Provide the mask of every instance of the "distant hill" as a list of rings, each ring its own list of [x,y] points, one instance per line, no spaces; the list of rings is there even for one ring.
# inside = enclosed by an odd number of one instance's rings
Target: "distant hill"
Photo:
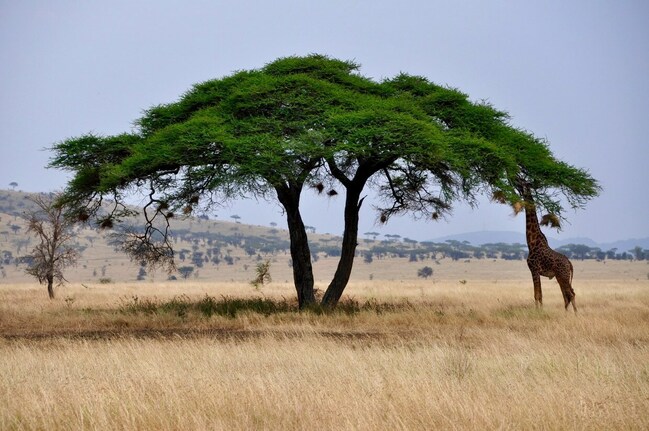
[[[479,231],[441,237],[430,240],[437,243],[449,241],[466,241],[472,245],[477,246],[485,244],[494,244],[498,243],[513,244],[519,243],[526,244],[526,240],[525,235],[519,232],[507,231]],[[551,246],[555,248],[570,244],[577,244],[586,245],[590,247],[597,247],[604,251],[616,249],[620,252],[630,250],[637,246],[641,247],[644,249],[649,249],[649,237],[634,239],[629,239],[606,243],[598,243],[589,238],[581,237],[574,238],[558,239],[548,236],[548,240]]]
[[[210,220],[204,217],[180,217],[172,219],[172,232],[178,267],[193,266],[193,276],[212,277],[216,271],[221,278],[234,279],[250,279],[249,271],[253,273],[256,264],[266,258],[288,260],[289,236],[287,230],[268,227],[246,225],[228,221]],[[119,223],[114,230],[101,230],[91,225],[78,225],[75,229],[75,237],[70,245],[80,253],[78,265],[69,269],[67,278],[72,281],[98,281],[102,279],[115,281],[144,280],[151,276],[145,268],[141,268],[138,262],[133,262],[123,253],[116,250],[111,235],[119,230]],[[36,194],[5,190],[0,190],[0,282],[22,281],[27,279],[20,262],[22,257],[30,252],[36,244],[36,239],[26,233],[27,226],[22,216],[35,209],[34,204],[27,198]],[[313,242],[325,252],[337,243],[332,236],[314,235]],[[137,228],[143,224],[143,220],[133,219],[125,222]],[[156,277],[166,278],[168,274],[160,273]],[[289,267],[283,262],[279,267]]]
[[[437,243],[442,243],[448,241],[458,241],[462,242],[466,241],[472,245],[477,246],[485,244],[494,244],[499,243],[514,244],[518,243],[522,244],[526,243],[525,235],[518,232],[504,231],[478,231],[476,232],[472,232],[445,236],[432,239],[431,241]]]
[[[256,267],[260,262],[273,261],[273,278],[289,281],[292,277],[288,230],[277,227],[273,222],[270,226],[257,226],[211,219],[204,215],[197,217],[179,217],[172,220],[172,234],[177,266],[191,271],[186,273],[197,279],[249,281],[253,276]],[[357,258],[363,262],[363,268],[370,268],[373,261],[378,263],[373,268],[378,268],[387,259],[395,258],[414,263],[436,262],[440,259],[466,260],[476,258],[523,260],[526,254],[525,236],[517,232],[474,232],[438,238],[431,242],[392,238],[383,240],[359,239]],[[80,254],[78,265],[69,270],[69,279],[82,282],[127,281],[179,278],[181,274],[155,273],[128,258],[124,253],[115,250],[114,239],[111,235],[120,230],[119,224],[110,230],[101,230],[91,225],[77,225],[72,245]],[[28,278],[24,273],[23,257],[31,251],[37,242],[34,237],[26,234],[26,222],[21,216],[34,208],[26,193],[0,190],[0,283],[23,281]],[[554,248],[568,244],[578,245],[561,251],[581,259],[631,259],[636,255],[628,252],[638,245],[645,250],[644,255],[649,256],[649,238],[622,241],[599,245],[587,238],[576,238],[559,241],[549,238]],[[333,272],[340,256],[341,237],[311,232],[308,237],[314,265]],[[142,226],[142,220],[132,219],[130,223],[135,229]],[[601,254],[616,248],[616,252]],[[590,250],[597,246],[601,250]]]

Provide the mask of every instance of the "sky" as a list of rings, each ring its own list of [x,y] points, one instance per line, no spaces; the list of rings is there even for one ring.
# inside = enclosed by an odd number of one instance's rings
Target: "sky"
[[[649,236],[648,145],[649,96],[649,1],[564,1],[385,1],[381,0],[275,1],[120,1],[0,1],[0,189],[15,181],[24,192],[55,191],[65,187],[69,174],[45,168],[51,155],[47,148],[64,139],[91,132],[105,136],[130,131],[143,110],[157,104],[173,102],[196,83],[228,75],[237,70],[259,68],[279,57],[317,53],[362,64],[361,73],[378,81],[403,72],[424,76],[436,83],[460,89],[474,101],[485,100],[511,115],[513,125],[548,140],[552,152],[560,159],[589,171],[603,186],[602,194],[579,211],[568,210],[562,232],[551,231],[548,235],[559,238],[587,237],[600,242]],[[475,231],[525,231],[523,216],[513,217],[511,209],[484,199],[477,209],[458,204],[450,217],[437,222],[416,220],[408,216],[391,219],[387,225],[378,225],[370,195],[361,212],[360,234],[370,231],[422,240]],[[321,233],[342,234],[342,196],[324,199],[306,190],[302,207],[304,221]],[[237,214],[243,223],[286,226],[279,204],[247,200],[218,209],[212,216],[226,220]]]

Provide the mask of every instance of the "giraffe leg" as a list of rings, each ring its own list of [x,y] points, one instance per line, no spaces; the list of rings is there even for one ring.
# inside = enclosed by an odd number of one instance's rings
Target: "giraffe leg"
[[[566,311],[571,302],[575,313],[577,312],[575,301],[575,293],[572,287],[570,282],[567,278],[563,277],[557,277],[562,293],[564,299],[564,303]]]
[[[540,276],[538,273],[533,272],[532,275],[534,287],[534,295],[536,308],[542,307],[542,294]]]

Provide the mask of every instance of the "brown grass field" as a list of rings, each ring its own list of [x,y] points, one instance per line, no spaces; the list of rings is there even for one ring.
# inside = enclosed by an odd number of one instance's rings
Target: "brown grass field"
[[[557,281],[544,279],[544,309],[534,309],[531,281],[524,261],[440,262],[432,280],[416,279],[416,268],[424,265],[393,260],[365,265],[359,261],[339,311],[295,311],[293,289],[280,267],[272,283],[258,290],[243,281],[177,281],[118,282],[113,284],[75,283],[58,289],[58,300],[48,301],[44,287],[22,281],[0,283],[0,426],[1,430],[38,429],[164,430],[209,429],[353,430],[444,429],[649,429],[649,265],[645,262],[574,262],[578,314],[564,311]],[[333,264],[322,258],[316,268],[322,290]]]

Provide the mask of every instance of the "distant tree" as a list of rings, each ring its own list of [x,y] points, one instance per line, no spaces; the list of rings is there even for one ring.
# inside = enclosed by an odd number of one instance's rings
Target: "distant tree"
[[[10,227],[14,234],[15,235],[22,229],[21,226],[13,224]]]
[[[369,250],[364,253],[364,262],[368,264],[371,264],[373,261],[373,253]]]
[[[626,251],[622,253],[617,255],[616,258],[619,260],[630,260],[634,257]]]
[[[271,264],[270,260],[266,260],[266,261],[258,264],[256,268],[256,275],[255,279],[250,282],[256,289],[263,285],[271,282],[272,278],[270,272],[270,268]]]
[[[434,271],[433,270],[431,267],[427,266],[424,267],[418,270],[417,274],[418,276],[419,277],[427,279],[428,277],[432,276]]]
[[[236,223],[239,223],[239,221],[241,218],[240,216],[235,214],[236,215],[231,215],[230,217],[235,220]]]
[[[179,272],[183,279],[188,279],[194,270],[194,267],[192,266],[182,266],[178,268],[178,272]]]
[[[24,237],[20,237],[20,238],[13,241],[13,242],[17,248],[17,252],[20,253],[23,248],[23,247],[27,247],[30,243],[31,242],[29,237],[25,238]]]
[[[580,244],[568,244],[558,248],[557,251],[558,251],[564,254],[569,258],[574,259],[581,259],[581,260],[593,258],[598,250],[599,249],[592,248],[586,245]]]
[[[13,190],[15,191],[15,189],[18,185],[18,183],[16,182],[13,182],[9,183],[9,185],[12,189]]]
[[[12,252],[8,250],[3,250],[2,253],[2,264],[9,265],[13,262],[14,257]]]
[[[410,245],[414,247],[418,242],[418,241],[408,238],[403,238],[403,242]]]
[[[601,249],[597,249],[596,254],[596,259],[599,260],[605,260],[607,256],[606,252],[602,251]]]
[[[191,261],[195,266],[199,268],[203,267],[204,260],[203,255],[203,253],[198,251],[194,251],[192,255],[192,257]]]
[[[633,254],[636,260],[645,260],[647,255],[646,254],[646,250],[643,250],[643,248],[639,246],[635,246],[631,251]]]
[[[65,280],[63,271],[66,267],[75,264],[78,256],[76,250],[67,244],[75,237],[72,231],[73,221],[65,217],[63,207],[52,201],[40,195],[28,198],[36,205],[36,209],[26,214],[27,226],[27,232],[35,235],[40,242],[28,256],[32,261],[26,270],[27,274],[34,276],[42,284],[47,284],[49,298],[54,300],[54,283],[61,285]]]
[[[137,278],[138,281],[141,281],[145,279],[147,274],[146,270],[144,266],[141,266],[138,273]]]
[[[374,232],[374,231],[372,232],[365,232],[364,235],[368,236],[372,236],[372,240],[376,240],[376,239],[380,233],[378,232]]]

